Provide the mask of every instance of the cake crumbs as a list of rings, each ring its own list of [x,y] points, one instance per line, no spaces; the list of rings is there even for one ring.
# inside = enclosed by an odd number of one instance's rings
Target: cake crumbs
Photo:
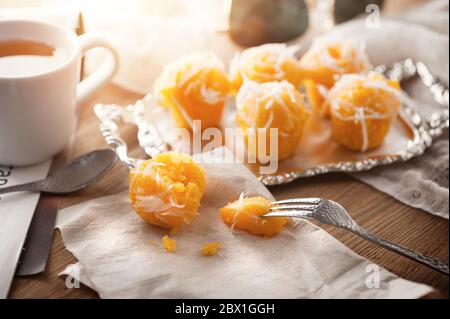
[[[216,255],[219,251],[224,245],[223,243],[215,242],[211,242],[213,243],[208,243],[202,246],[201,250],[201,254],[204,256],[212,256]]]
[[[174,253],[176,250],[176,240],[171,238],[167,235],[166,235],[162,237],[162,240],[165,250],[170,253]]]

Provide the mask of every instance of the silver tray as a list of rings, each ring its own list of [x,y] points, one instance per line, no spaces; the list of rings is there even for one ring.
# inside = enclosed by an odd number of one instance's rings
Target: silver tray
[[[448,88],[438,79],[431,74],[422,62],[414,62],[409,59],[388,68],[381,66],[377,67],[376,71],[383,73],[389,78],[401,81],[419,76],[425,86],[429,88],[436,102],[443,107],[442,112],[438,112],[426,119],[419,114],[412,100],[408,98],[403,101],[403,106],[398,120],[404,124],[409,136],[407,142],[403,148],[397,152],[377,154],[367,154],[367,156],[356,156],[350,160],[332,161],[328,162],[324,161],[305,167],[288,168],[282,167],[277,173],[269,175],[259,175],[254,163],[248,166],[266,186],[285,184],[300,178],[309,177],[334,172],[343,172],[350,173],[367,171],[379,166],[388,165],[400,162],[404,162],[421,155],[430,147],[435,139],[442,135],[449,126],[449,95]],[[122,106],[111,104],[96,104],[95,112],[101,123],[100,128],[108,144],[115,148],[119,157],[126,165],[133,167],[136,160],[129,158],[127,154],[127,144],[120,138],[119,129],[120,123],[135,124],[138,128],[138,142],[150,158],[161,152],[170,150],[170,145],[163,140],[147,112],[149,102],[148,98],[143,98],[132,105]]]

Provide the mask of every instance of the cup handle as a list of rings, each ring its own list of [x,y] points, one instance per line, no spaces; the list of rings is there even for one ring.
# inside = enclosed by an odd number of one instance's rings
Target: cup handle
[[[92,34],[85,34],[78,37],[82,56],[89,50],[93,48],[99,47],[107,49],[109,53],[102,64],[92,73],[78,84],[77,91],[77,105],[84,103],[95,91],[104,85],[117,73],[119,57],[117,52],[114,48],[105,38]]]

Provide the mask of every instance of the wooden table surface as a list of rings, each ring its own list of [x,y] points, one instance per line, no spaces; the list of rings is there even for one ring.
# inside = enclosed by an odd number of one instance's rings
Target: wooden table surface
[[[344,174],[332,174],[297,181],[288,185],[269,188],[277,199],[297,197],[323,197],[338,201],[346,207],[357,222],[370,231],[382,237],[448,262],[449,243],[448,239],[449,229],[448,221],[419,210],[403,205],[392,198]],[[46,273],[31,277],[14,279],[9,298],[97,298],[97,294],[86,286],[70,289],[66,288],[65,280],[57,276],[68,264],[75,263],[76,259],[65,249],[59,231],[55,231],[54,240]],[[448,298],[449,277],[367,242],[348,232],[330,227],[323,228],[357,253],[403,278],[430,285],[437,290],[428,297]],[[98,123],[92,109],[92,104],[97,102],[125,104],[134,102],[139,96],[111,85],[98,92],[97,96],[80,110],[80,122],[76,135],[76,142],[69,157],[73,157],[95,149],[107,147],[98,129]],[[118,163],[114,170],[97,183],[80,192],[64,198],[61,206],[66,207],[85,200],[117,193],[119,181],[127,178],[127,170]],[[137,145],[135,127],[125,127],[122,134],[131,147],[131,154],[136,157],[145,156]]]

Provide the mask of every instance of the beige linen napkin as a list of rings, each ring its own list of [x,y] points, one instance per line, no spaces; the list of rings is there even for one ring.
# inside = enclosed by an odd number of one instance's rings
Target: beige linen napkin
[[[161,238],[166,232],[145,223],[131,210],[126,191],[115,195],[97,199],[68,208],[59,213],[57,224],[67,249],[78,259],[79,263],[68,268],[64,273],[76,274],[82,282],[96,290],[102,298],[416,298],[431,292],[431,287],[401,279],[354,253],[321,229],[306,221],[298,221],[277,236],[271,239],[256,237],[240,231],[231,231],[220,219],[218,209],[231,201],[236,200],[243,191],[247,196],[261,195],[272,199],[270,192],[241,164],[233,163],[232,156],[224,147],[213,152],[195,156],[197,160],[202,156],[202,164],[207,170],[207,187],[198,218],[190,225],[174,236],[178,243],[177,251],[173,254],[165,252],[161,244]],[[221,254],[211,257],[200,256],[201,245],[213,241],[225,243]]]

